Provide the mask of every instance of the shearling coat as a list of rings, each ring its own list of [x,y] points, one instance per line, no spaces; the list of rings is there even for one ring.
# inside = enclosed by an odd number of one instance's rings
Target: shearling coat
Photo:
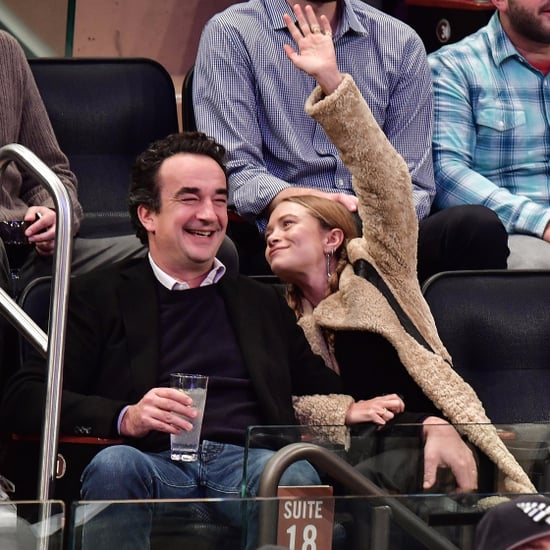
[[[351,77],[347,74],[338,89],[326,98],[318,86],[306,101],[306,110],[323,128],[338,149],[340,155],[353,177],[353,186],[359,201],[359,212],[363,225],[363,236],[352,240],[347,247],[349,263],[341,274],[338,291],[325,298],[309,315],[304,315],[299,321],[314,351],[322,356],[329,366],[327,347],[319,326],[335,330],[363,330],[381,334],[395,347],[403,365],[424,393],[451,423],[460,426],[460,431],[495,463],[504,475],[504,487],[507,492],[531,493],[536,491],[526,474],[508,450],[491,424],[475,391],[453,370],[451,358],[440,339],[431,313],[422,295],[416,272],[418,223],[413,202],[410,174],[402,157],[394,150],[375,120]],[[342,395],[335,414],[330,412],[331,406],[320,407],[319,401],[312,407],[312,398],[295,399],[295,411],[302,422],[312,422],[313,418],[320,424],[343,424],[348,402]],[[377,285],[354,272],[354,265],[369,266]],[[407,332],[402,323],[403,315],[412,322],[413,330]],[[384,285],[388,288],[386,296],[378,289]],[[390,305],[388,294],[398,305]],[[402,309],[401,322],[396,311]]]

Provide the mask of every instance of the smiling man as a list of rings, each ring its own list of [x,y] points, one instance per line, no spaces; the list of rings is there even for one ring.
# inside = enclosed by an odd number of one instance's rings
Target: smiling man
[[[276,288],[227,272],[215,256],[225,236],[227,221],[227,190],[223,148],[201,133],[175,134],[151,145],[134,163],[129,199],[130,211],[137,235],[149,248],[148,258],[122,263],[75,280],[71,288],[61,418],[61,433],[124,439],[124,443],[100,451],[86,468],[82,480],[82,497],[86,500],[211,498],[241,496],[245,435],[248,425],[295,424],[291,395],[338,392],[341,380],[312,352],[285,301]],[[35,433],[40,430],[44,396],[44,361],[33,355],[8,386],[3,411],[4,422],[14,431]],[[148,549],[153,510],[142,507],[132,516],[126,507],[120,515],[109,509],[84,529],[86,548]],[[202,428],[200,455],[196,462],[171,462],[169,435],[192,428],[189,421],[197,414],[188,395],[168,387],[169,375],[177,371],[209,376],[208,394]],[[254,497],[259,476],[274,451],[263,449],[249,450],[246,487]],[[307,462],[298,462],[286,471],[282,484],[318,484],[318,475]],[[220,504],[218,512],[232,525],[241,525],[240,508]]]

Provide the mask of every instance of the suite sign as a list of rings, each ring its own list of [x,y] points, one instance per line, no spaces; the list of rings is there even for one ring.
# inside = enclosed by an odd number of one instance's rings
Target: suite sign
[[[291,486],[278,488],[278,497],[280,498],[278,518],[277,544],[291,550],[331,550],[334,518],[334,501],[332,497],[333,493],[331,486]]]

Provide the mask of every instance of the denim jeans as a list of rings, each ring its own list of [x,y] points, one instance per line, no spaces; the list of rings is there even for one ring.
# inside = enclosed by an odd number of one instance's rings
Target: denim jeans
[[[81,493],[83,500],[127,500],[229,498],[237,499],[243,495],[244,448],[240,446],[202,441],[199,460],[192,462],[175,462],[170,459],[170,452],[148,453],[123,445],[108,447],[97,454],[83,472]],[[85,524],[82,534],[83,550],[100,549],[133,550],[148,549],[153,518],[163,514],[169,504],[157,503],[153,505],[112,505]],[[240,528],[243,524],[243,516],[249,524],[246,548],[254,548],[257,534],[256,509],[243,510],[242,502],[235,500],[234,504],[226,501],[209,503],[210,511],[204,503],[194,503],[184,511],[181,505],[182,520],[186,522],[186,515],[207,521],[216,516],[229,525]],[[249,449],[244,487],[244,496],[256,497],[258,482],[265,465],[274,452],[266,449]],[[313,485],[321,483],[317,473],[307,461],[300,461],[289,467],[281,478],[280,485]]]

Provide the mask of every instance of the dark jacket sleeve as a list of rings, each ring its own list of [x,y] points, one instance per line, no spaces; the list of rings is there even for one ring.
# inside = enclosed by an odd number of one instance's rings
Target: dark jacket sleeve
[[[107,313],[111,305],[94,282],[86,277],[87,282],[72,281],[70,294],[64,363],[60,433],[70,435],[89,435],[99,437],[116,437],[116,418],[126,401],[108,395],[109,388],[120,387],[129,381],[123,379],[128,370],[120,363],[120,379],[105,380],[106,372],[111,377],[113,369],[108,367],[118,361],[124,361],[124,353],[117,352],[115,344],[117,335],[121,333],[116,323],[109,321],[115,318]],[[37,352],[33,350],[24,364],[14,376],[8,381],[2,405],[2,426],[4,430],[21,433],[40,433],[43,420],[47,377],[46,360]]]

